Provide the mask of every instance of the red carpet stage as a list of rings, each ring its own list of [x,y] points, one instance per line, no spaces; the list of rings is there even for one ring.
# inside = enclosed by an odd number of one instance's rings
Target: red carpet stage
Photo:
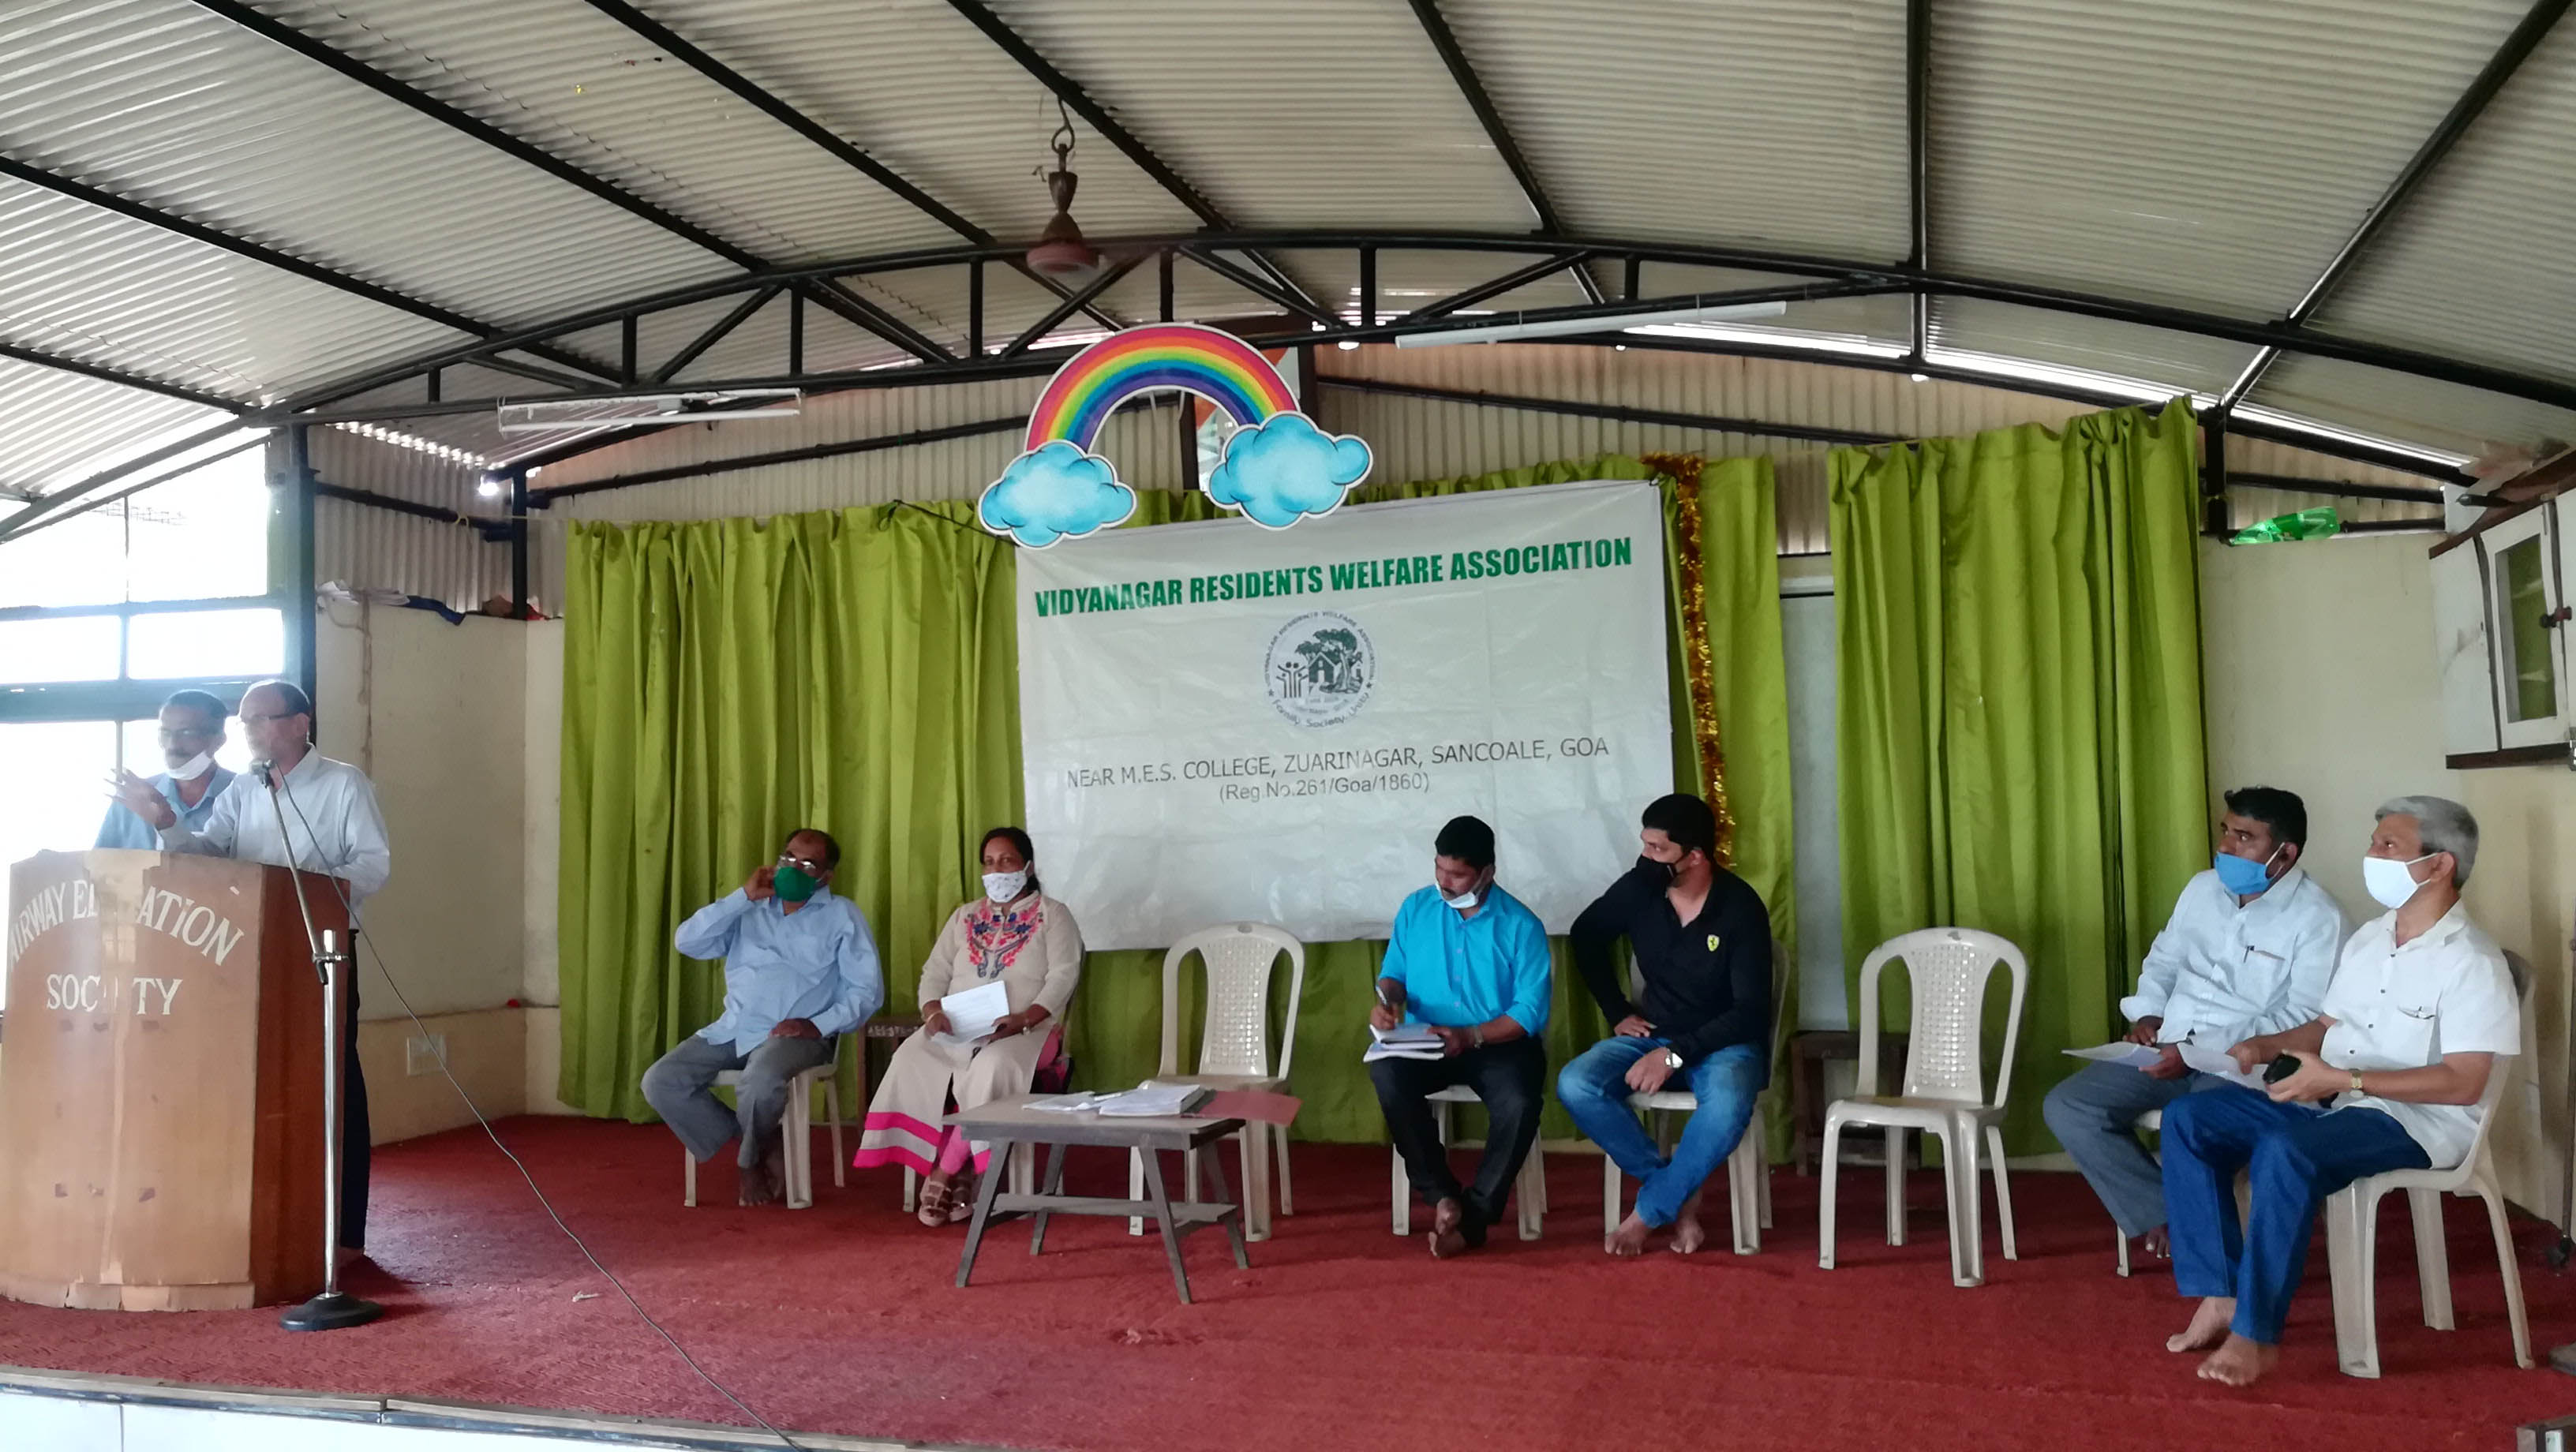
[[[2039,1451],[2122,1447],[2502,1448],[2516,1424],[2576,1409],[2576,1380],[2513,1368],[2495,1265],[2472,1204],[2451,1205],[2457,1332],[2421,1327],[2404,1212],[2383,1212],[2380,1321],[2386,1379],[2372,1384],[2336,1373],[2320,1244],[2277,1377],[2248,1394],[2203,1384],[2159,1343],[2184,1317],[2167,1279],[2115,1277],[2107,1219],[2072,1175],[2017,1175],[2023,1261],[1990,1250],[1987,1287],[1949,1286],[1935,1179],[1917,1175],[1914,1243],[1892,1250],[1879,1237],[1876,1175],[1847,1177],[1842,1269],[1815,1266],[1814,1181],[1776,1172],[1777,1225],[1757,1258],[1724,1251],[1615,1264],[1599,1253],[1598,1160],[1554,1158],[1545,1240],[1501,1238],[1466,1262],[1433,1263],[1420,1239],[1388,1234],[1385,1150],[1299,1145],[1296,1215],[1237,1272],[1217,1236],[1187,1243],[1196,1307],[1177,1305],[1158,1246],[1114,1221],[1059,1218],[1035,1261],[1020,1225],[995,1232],[966,1292],[951,1287],[963,1229],[926,1230],[898,1213],[895,1176],[871,1171],[836,1193],[823,1172],[813,1211],[735,1209],[728,1169],[705,1175],[706,1207],[684,1211],[675,1143],[663,1129],[529,1117],[501,1126],[575,1227],[708,1368],[780,1427],[908,1439],[1067,1449],[1672,1446],[1771,1449],[1881,1441]],[[371,1238],[382,1266],[352,1275],[350,1289],[387,1302],[386,1320],[356,1331],[300,1336],[278,1330],[274,1313],[125,1314],[0,1305],[0,1363],[214,1383],[376,1393],[739,1423],[580,1259],[481,1135],[468,1130],[379,1150]],[[2539,1264],[2549,1227],[2525,1224],[2526,1281],[2537,1348],[2576,1336],[2576,1289]],[[1068,1181],[1123,1194],[1124,1166],[1105,1156],[1075,1161]]]

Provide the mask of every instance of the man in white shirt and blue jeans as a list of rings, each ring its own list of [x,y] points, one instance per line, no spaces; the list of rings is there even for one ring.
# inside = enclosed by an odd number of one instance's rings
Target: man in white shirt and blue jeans
[[[2288,1055],[2298,1067],[2263,1091],[2233,1086],[2179,1100],[2165,1114],[2163,1172],[2177,1289],[2201,1301],[2188,1328],[2166,1342],[2173,1352],[2210,1350],[2198,1374],[2231,1386],[2250,1385],[2273,1365],[2290,1301],[2302,1278],[2315,1216],[2327,1197],[2362,1177],[2400,1169],[2453,1168],[2475,1145],[2483,1090],[2520,1046],[2520,1000],[2502,951],[2467,916],[2458,897],[2476,858],[2478,827],[2464,806],[2441,798],[2408,795],[2382,804],[2364,867],[2366,887],[2389,912],[2359,928],[2345,946],[2319,1015],[2293,1030],[2251,1037],[2230,1051],[2249,1070]],[[2240,1228],[2233,1184],[2241,1169],[2250,1181],[2250,1210]]]
[[[2344,914],[2332,896],[2298,866],[2308,828],[2302,799],[2282,789],[2254,786],[2227,792],[2213,867],[2188,882],[2142,964],[2137,991],[2120,1002],[2132,1043],[2162,1046],[2161,1060],[2143,1068],[2117,1063],[2089,1062],[2045,1096],[2043,1117],[2128,1238],[2145,1237],[2149,1256],[2165,1255],[2166,1214],[2162,1174],[2137,1135],[2139,1117],[2227,1081],[2186,1067],[2179,1046],[2190,1041],[2220,1052],[2250,1037],[2292,1029],[2316,1016],[2347,929]]]

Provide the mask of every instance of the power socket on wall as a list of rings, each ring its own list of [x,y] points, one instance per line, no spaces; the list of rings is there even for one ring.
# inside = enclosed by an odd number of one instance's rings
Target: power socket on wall
[[[410,1037],[406,1041],[406,1076],[421,1076],[439,1073],[447,1051],[446,1035],[442,1032]]]

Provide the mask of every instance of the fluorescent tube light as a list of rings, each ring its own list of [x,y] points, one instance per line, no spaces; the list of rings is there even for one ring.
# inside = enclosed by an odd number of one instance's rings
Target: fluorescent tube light
[[[1786,303],[1777,301],[1578,318],[1543,319],[1402,335],[1394,340],[1400,349],[1622,331],[1644,327],[1780,316],[1786,311]]]

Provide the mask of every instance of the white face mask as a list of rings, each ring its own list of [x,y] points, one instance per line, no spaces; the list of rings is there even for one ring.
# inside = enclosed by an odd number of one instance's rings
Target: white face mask
[[[1452,909],[1463,912],[1474,909],[1481,902],[1485,889],[1478,887],[1454,897],[1444,896],[1443,901]]]
[[[984,873],[982,879],[988,898],[995,903],[1008,903],[1017,900],[1025,890],[1030,874],[1025,870],[1005,873]]]
[[[215,762],[211,753],[201,752],[183,765],[169,770],[168,775],[175,781],[192,781],[204,775],[213,768]]]
[[[2410,868],[2436,854],[2429,853],[2407,861],[2366,856],[2363,862],[2365,886],[2370,895],[2385,907],[2393,910],[2403,907],[2424,884],[2412,876]]]

